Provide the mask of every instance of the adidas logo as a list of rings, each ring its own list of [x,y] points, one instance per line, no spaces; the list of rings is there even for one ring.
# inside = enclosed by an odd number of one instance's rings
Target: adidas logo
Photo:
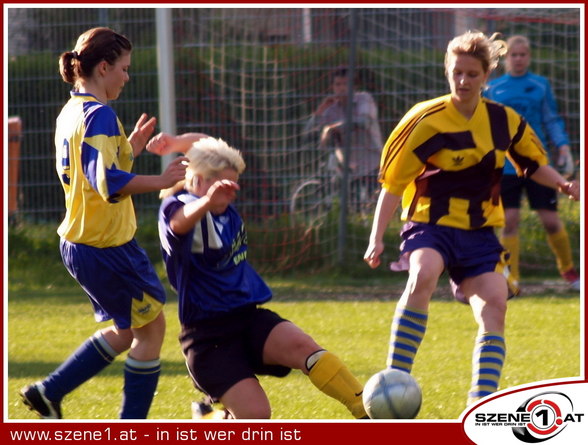
[[[147,304],[147,305],[143,307],[138,309],[138,313],[143,314],[143,315],[147,313],[151,310],[151,304]]]
[[[460,166],[462,165],[465,158],[462,156],[456,156],[452,158],[452,159],[454,166]]]

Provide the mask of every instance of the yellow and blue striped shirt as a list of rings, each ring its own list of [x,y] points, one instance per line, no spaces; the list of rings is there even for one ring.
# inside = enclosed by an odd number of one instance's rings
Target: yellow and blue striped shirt
[[[539,166],[547,164],[548,159],[540,141],[525,120],[512,109],[486,99],[481,99],[472,117],[468,119],[459,112],[452,103],[450,94],[416,104],[403,118],[392,132],[383,149],[380,167],[380,180],[387,191],[402,197],[402,220],[442,225],[467,230],[483,227],[498,227],[504,225],[504,214],[500,198],[500,180],[507,155],[517,167],[519,174],[532,175]]]
[[[65,217],[58,229],[58,234],[70,242],[85,244],[100,248],[119,246],[131,240],[134,236],[136,229],[136,221],[133,204],[130,195],[123,196],[118,193],[134,176],[131,172],[133,164],[133,149],[126,136],[123,127],[112,108],[100,102],[92,95],[72,92],[71,97],[57,118],[55,138],[56,152],[56,169],[64,190],[66,211]]]

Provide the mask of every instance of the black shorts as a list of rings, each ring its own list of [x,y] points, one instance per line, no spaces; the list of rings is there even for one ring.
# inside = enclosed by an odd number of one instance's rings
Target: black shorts
[[[254,306],[247,306],[218,317],[202,321],[192,326],[182,326],[182,331],[179,338],[189,371],[196,388],[209,395],[216,401],[230,388],[241,380],[248,378],[256,378],[256,375],[270,375],[284,378],[292,368],[276,365],[267,365],[263,363],[263,348],[271,331],[277,324],[287,321],[272,311]]]
[[[503,175],[501,182],[501,197],[504,208],[521,208],[522,193],[525,191],[528,199],[531,210],[548,210],[557,211],[557,190],[539,184],[531,179],[520,177],[513,175]]]

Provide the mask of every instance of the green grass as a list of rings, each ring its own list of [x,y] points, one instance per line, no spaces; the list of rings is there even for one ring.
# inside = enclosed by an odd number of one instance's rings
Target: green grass
[[[365,280],[327,277],[314,277],[310,279],[269,279],[277,297],[268,306],[296,323],[315,338],[319,344],[337,354],[362,382],[384,367],[390,318],[403,283],[397,279],[377,280],[366,287]],[[8,383],[7,414],[9,419],[34,419],[34,415],[21,404],[17,392],[25,384],[41,379],[99,327],[93,320],[90,305],[81,291],[74,284],[57,289],[10,290],[8,304]],[[506,336],[508,352],[501,388],[548,379],[578,376],[580,372],[580,304],[576,294],[555,294],[549,289],[541,294],[514,299],[509,304]],[[470,377],[470,363],[476,327],[468,307],[439,294],[433,300],[427,334],[419,352],[413,373],[423,388],[423,406],[418,417],[422,419],[456,419],[463,410]],[[190,419],[190,402],[199,398],[188,377],[178,343],[177,300],[173,296],[165,309],[168,323],[167,334],[162,354],[163,370],[158,389],[150,414],[151,419]],[[320,393],[300,371],[294,371],[284,379],[265,377],[260,379],[270,398],[274,419],[350,419],[348,412],[337,402]],[[119,357],[109,368],[66,397],[62,406],[67,419],[117,419],[121,396],[123,358]]]
[[[8,237],[7,353],[8,357],[7,416],[12,419],[31,419],[35,416],[24,408],[16,392],[24,385],[42,378],[56,367],[87,337],[100,327],[94,322],[89,301],[62,265],[54,225],[23,225],[9,228]],[[320,274],[290,273],[287,277],[267,276],[276,298],[268,306],[293,321],[314,337],[319,344],[340,356],[362,383],[384,366],[391,318],[396,300],[401,293],[405,277],[399,274],[371,271],[364,265],[356,270],[324,272]],[[507,357],[500,389],[544,380],[580,376],[580,303],[577,293],[570,293],[558,279],[552,255],[546,245],[544,232],[534,212],[522,211],[521,263],[524,295],[511,301],[507,317]],[[417,357],[413,372],[423,389],[423,406],[419,415],[420,419],[456,419],[463,410],[470,379],[470,364],[476,327],[468,307],[447,297],[447,288],[444,284],[433,299],[427,333]],[[172,296],[166,308],[168,327],[162,354],[163,371],[150,416],[155,419],[190,419],[190,401],[199,398],[188,377],[177,339],[179,329],[176,298]],[[273,417],[277,419],[350,419],[347,411],[338,403],[319,392],[300,371],[294,371],[286,379],[260,378],[273,406]],[[102,373],[69,395],[62,406],[68,419],[117,419],[121,396],[123,356]],[[579,265],[580,225],[579,205],[561,199],[560,214],[570,233],[575,261]],[[140,244],[146,248],[165,284],[166,280],[157,249],[157,235],[151,225],[142,225],[137,235]]]

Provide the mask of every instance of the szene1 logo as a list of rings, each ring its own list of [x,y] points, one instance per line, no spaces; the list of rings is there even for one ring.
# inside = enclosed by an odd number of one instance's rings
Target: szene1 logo
[[[576,413],[573,412],[573,402],[568,396],[560,392],[546,392],[534,396],[525,401],[517,410],[520,416],[518,421],[522,420],[523,422],[512,428],[514,435],[520,440],[527,443],[537,443],[545,441],[554,437],[563,431],[568,424],[582,422],[584,414]]]

